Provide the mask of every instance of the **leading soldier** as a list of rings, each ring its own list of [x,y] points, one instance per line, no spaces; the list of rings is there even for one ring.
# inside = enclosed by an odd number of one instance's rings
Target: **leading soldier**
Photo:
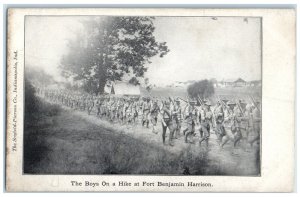
[[[252,148],[254,142],[258,141],[260,140],[261,124],[261,119],[260,106],[260,102],[258,101],[257,100],[254,104],[252,114],[253,128],[254,136],[252,140],[249,140],[249,142]]]

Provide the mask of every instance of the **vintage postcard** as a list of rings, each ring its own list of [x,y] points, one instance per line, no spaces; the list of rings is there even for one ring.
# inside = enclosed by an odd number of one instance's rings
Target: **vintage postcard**
[[[10,8],[8,12],[7,51],[6,187],[7,191],[106,191],[181,192],[294,192],[295,132],[295,81],[296,47],[295,10],[291,9],[91,9],[32,9]]]

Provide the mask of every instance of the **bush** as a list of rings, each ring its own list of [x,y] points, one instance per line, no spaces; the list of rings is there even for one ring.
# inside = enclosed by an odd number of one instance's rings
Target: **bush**
[[[26,79],[25,80],[25,114],[27,114],[29,115],[34,113],[39,110],[39,101],[35,95],[35,89],[30,82]]]
[[[214,87],[212,82],[207,80],[203,80],[196,82],[188,86],[187,90],[189,97],[194,98],[194,99],[200,97],[202,99],[208,98],[214,94]]]

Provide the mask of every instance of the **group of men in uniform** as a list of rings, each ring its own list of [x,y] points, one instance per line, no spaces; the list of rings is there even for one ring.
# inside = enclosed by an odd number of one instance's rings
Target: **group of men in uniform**
[[[205,147],[208,147],[211,133],[215,133],[219,144],[222,149],[226,143],[233,141],[233,147],[236,147],[242,140],[251,146],[260,139],[261,121],[260,102],[255,100],[251,97],[251,102],[246,103],[245,101],[241,100],[236,101],[223,99],[218,99],[214,108],[209,100],[202,100],[198,98],[195,100],[185,100],[180,98],[174,99],[170,97],[164,99],[145,97],[125,97],[121,98],[106,96],[99,96],[76,93],[72,93],[68,91],[47,90],[39,91],[40,95],[51,101],[77,110],[86,111],[90,115],[94,112],[100,119],[106,119],[112,122],[117,122],[121,124],[135,125],[140,123],[144,127],[148,128],[151,126],[152,132],[156,134],[159,132],[159,122],[161,122],[162,138],[163,144],[166,144],[166,135],[169,130],[168,144],[173,147],[175,139],[179,139],[182,135],[185,143],[193,143],[195,139],[195,135],[199,132],[199,144],[205,143]]]

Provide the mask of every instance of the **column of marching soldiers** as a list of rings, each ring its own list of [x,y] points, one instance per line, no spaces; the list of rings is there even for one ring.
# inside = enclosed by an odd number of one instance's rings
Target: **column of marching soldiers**
[[[183,137],[185,143],[194,143],[196,134],[199,133],[199,145],[204,144],[208,149],[209,140],[211,133],[215,133],[220,149],[226,144],[232,143],[233,147],[237,147],[240,143],[244,143],[251,148],[253,144],[259,142],[261,127],[261,111],[260,102],[249,95],[248,103],[243,100],[237,100],[217,99],[216,105],[212,106],[210,100],[202,100],[199,96],[196,100],[190,99],[172,98],[130,97],[114,97],[107,95],[96,96],[85,94],[75,93],[65,90],[53,90],[37,88],[37,93],[49,101],[80,111],[85,111],[90,115],[94,112],[99,119],[104,119],[114,123],[133,125],[141,124],[144,127],[151,129],[153,133],[157,134],[160,126],[162,133],[162,143],[165,145],[169,144],[170,146],[174,146],[174,140]],[[169,132],[168,143],[166,143],[166,137],[167,129]]]

